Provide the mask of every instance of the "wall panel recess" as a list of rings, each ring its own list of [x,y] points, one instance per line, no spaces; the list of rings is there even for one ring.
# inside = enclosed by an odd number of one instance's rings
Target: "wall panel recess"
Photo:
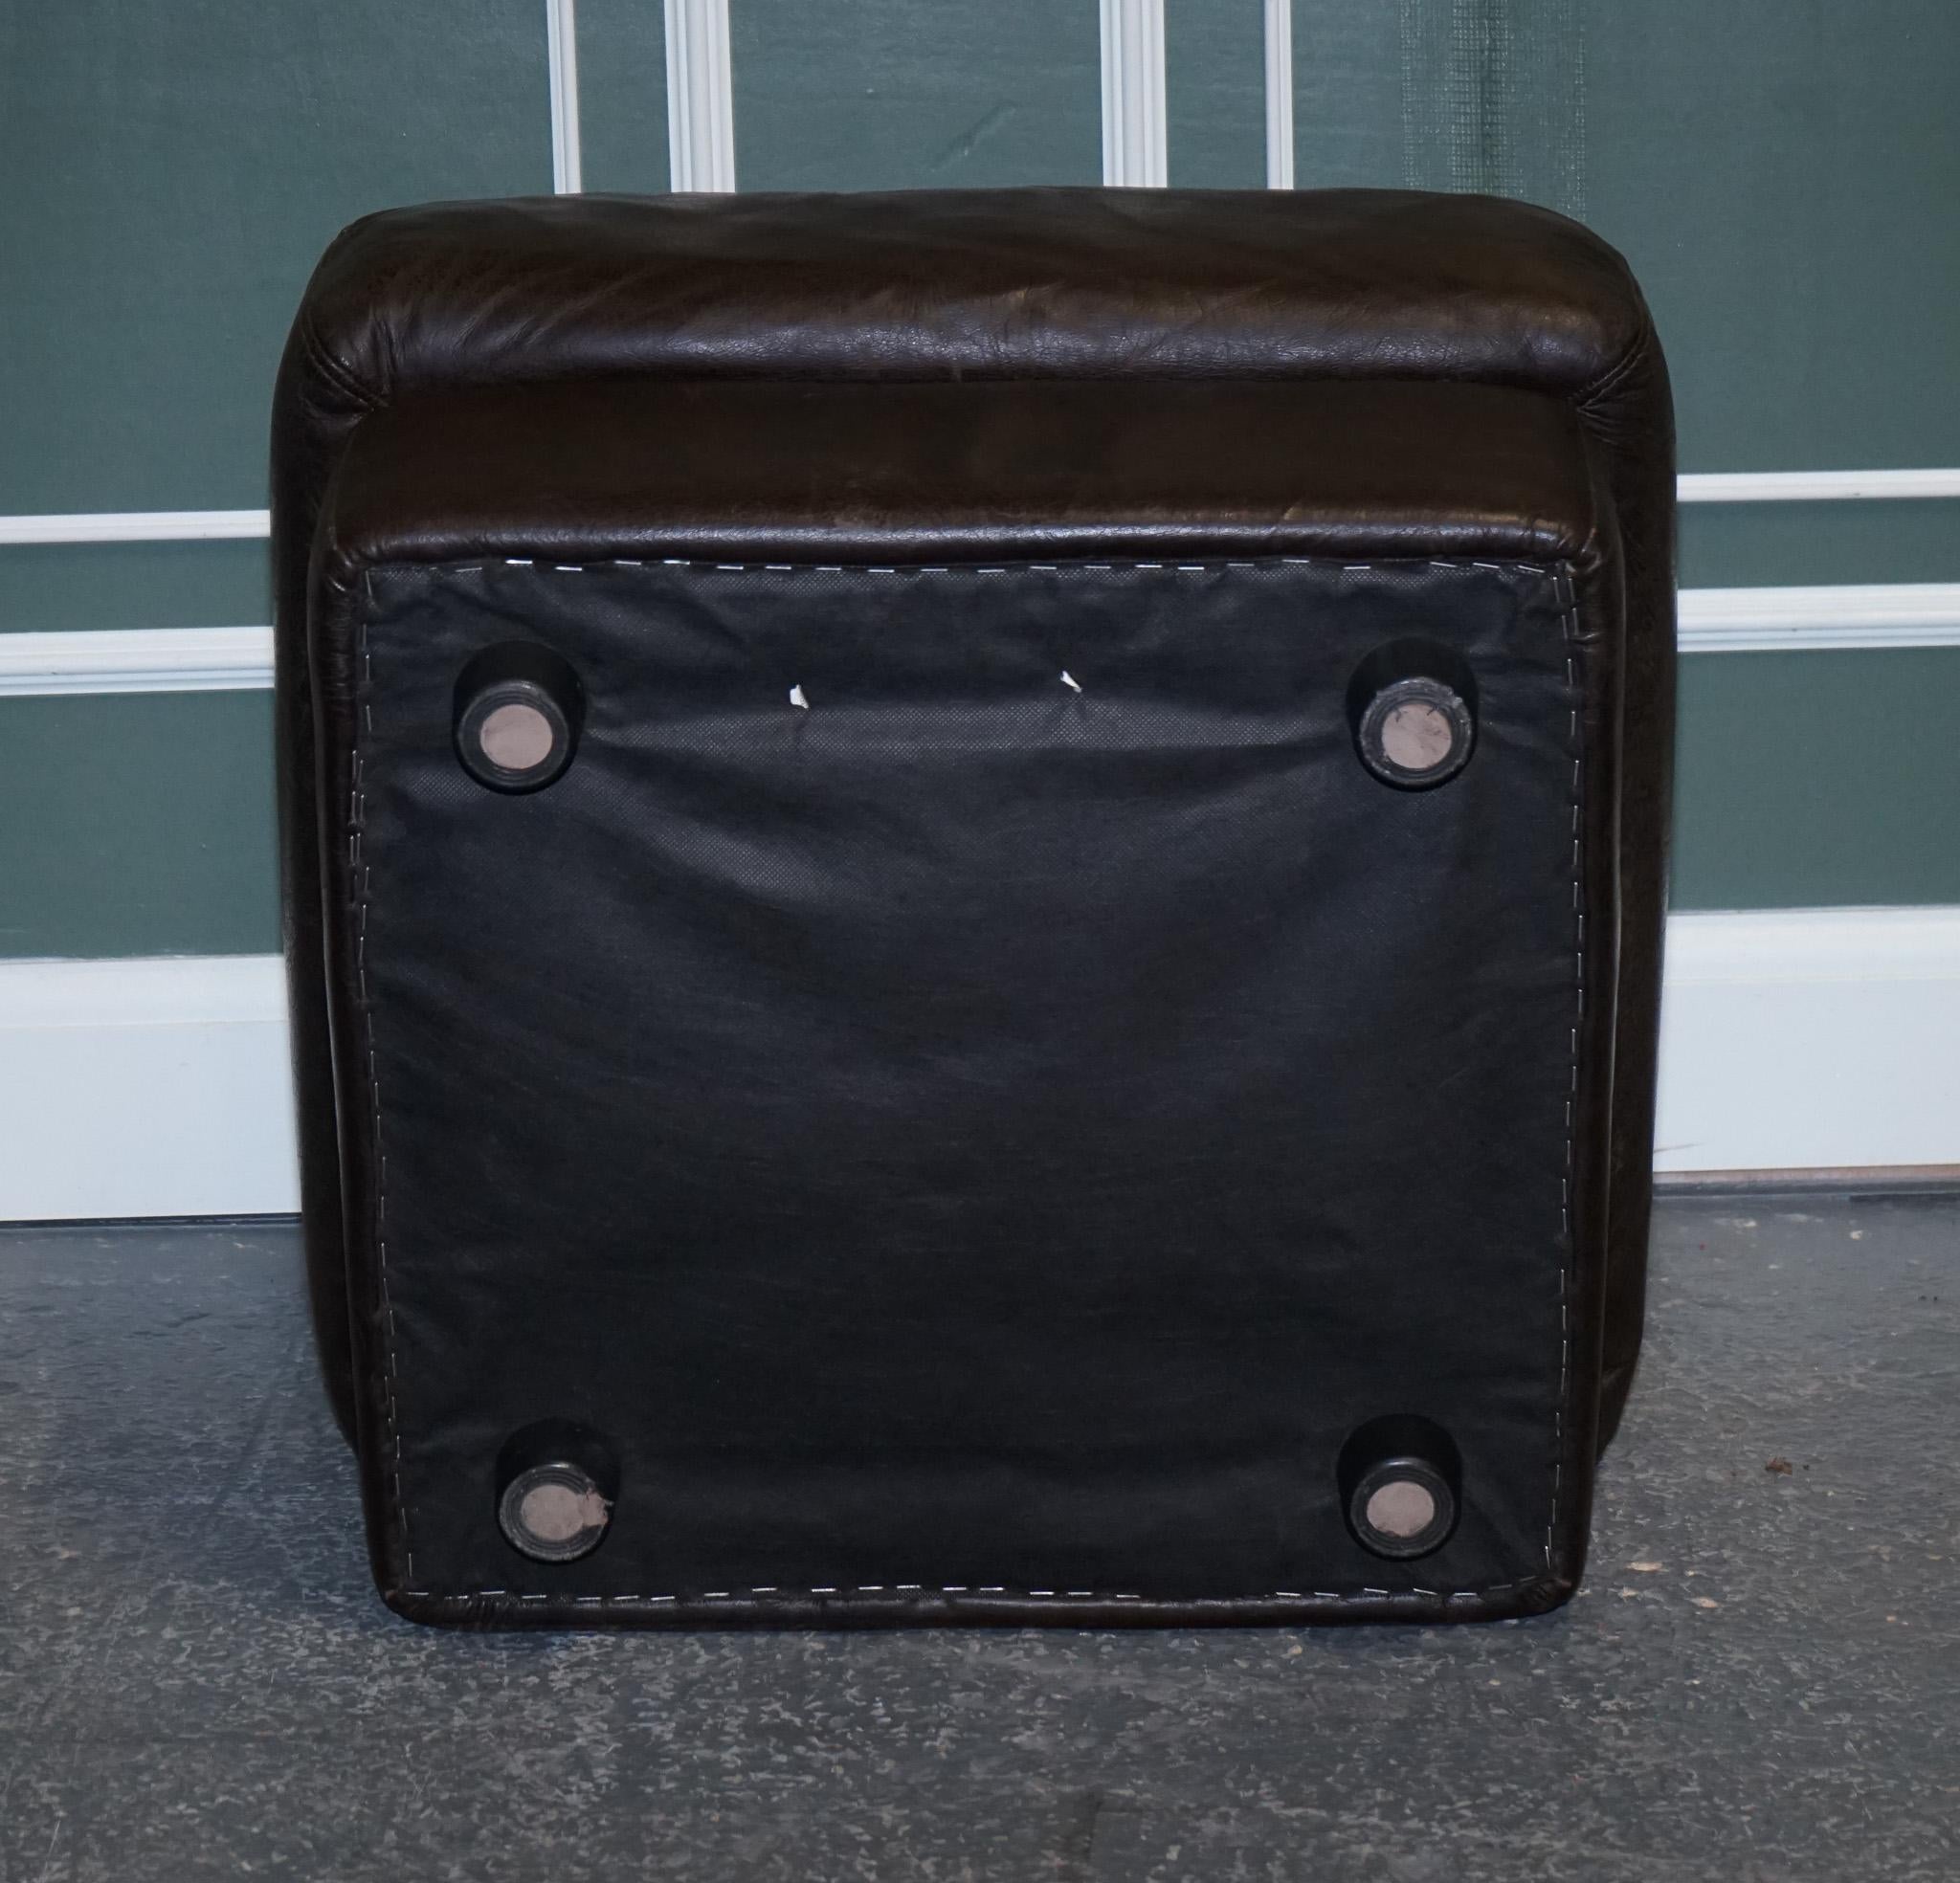
[[[193,6],[132,6],[118,0],[62,0],[60,5],[9,8],[0,86],[0,249],[8,272],[0,304],[0,405],[8,427],[0,455],[0,510],[12,513],[247,507],[264,502],[267,408],[274,367],[302,285],[325,242],[348,220],[376,208],[432,198],[549,190],[550,156],[544,11],[539,0],[345,0],[327,7],[208,0]]]
[[[1056,5],[1039,0],[855,0],[850,6],[810,6],[802,0],[736,0],[730,11],[738,184],[743,189],[943,188],[1100,182],[1101,175],[1099,21],[1093,0]]]

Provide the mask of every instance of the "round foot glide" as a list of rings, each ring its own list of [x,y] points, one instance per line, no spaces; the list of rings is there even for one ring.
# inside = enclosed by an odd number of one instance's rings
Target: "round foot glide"
[[[1445,1480],[1422,1460],[1405,1457],[1385,1461],[1367,1473],[1348,1504],[1348,1520],[1358,1541],[1372,1553],[1392,1560],[1420,1557],[1438,1547],[1454,1528],[1456,1513],[1455,1497]]]
[[[1377,648],[1357,669],[1349,684],[1348,705],[1357,753],[1366,768],[1379,781],[1404,790],[1426,790],[1449,782],[1468,764],[1476,743],[1478,704],[1475,678],[1459,654],[1442,644],[1410,639]]]
[[[1443,682],[1411,677],[1395,682],[1376,695],[1364,716],[1360,744],[1365,764],[1383,781],[1399,786],[1424,787],[1447,782],[1467,763],[1474,739],[1474,724],[1467,704]]]
[[[610,1527],[618,1493],[618,1473],[611,1446],[597,1434],[569,1422],[548,1421],[521,1429],[506,1445],[499,1462],[496,1517],[502,1535],[512,1547],[533,1562],[558,1563],[579,1560],[599,1547]]]
[[[549,1464],[531,1468],[511,1481],[499,1502],[499,1521],[508,1541],[522,1553],[539,1562],[574,1561],[596,1548],[610,1523],[611,1506],[591,1478],[574,1465]]]
[[[503,793],[539,791],[563,775],[574,756],[582,715],[582,692],[569,665],[546,646],[528,643],[509,643],[484,650],[468,663],[457,685],[454,740],[460,763],[478,783]]]
[[[1356,1430],[1344,1449],[1339,1472],[1344,1512],[1354,1540],[1372,1555],[1391,1560],[1408,1560],[1428,1555],[1447,1541],[1458,1522],[1460,1495],[1460,1467],[1456,1449],[1446,1432],[1430,1421],[1411,1414],[1375,1420]]]

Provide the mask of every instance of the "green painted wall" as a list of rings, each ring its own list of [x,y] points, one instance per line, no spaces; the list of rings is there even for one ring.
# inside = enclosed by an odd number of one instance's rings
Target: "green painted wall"
[[[1684,469],[1788,469],[1960,463],[1960,5],[1933,0],[1294,0],[1298,182],[1507,189],[1583,214],[1634,257],[1660,320],[1679,386]],[[260,506],[266,396],[287,319],[314,255],[344,221],[393,202],[548,189],[551,149],[543,0],[344,0],[333,9],[217,0],[170,9],[72,0],[0,10],[0,513]],[[0,955],[260,950],[276,942],[265,700],[228,695],[0,701]],[[732,0],[737,163],[745,188],[829,188],[1095,180],[1100,172],[1100,60],[1094,0],[857,0],[847,7]],[[1960,676],[1960,651],[1696,657],[1683,662],[1677,902],[1687,907],[1960,900],[1960,779],[1951,740],[1897,735],[1898,707]],[[1710,506],[1683,513],[1682,575],[1689,586],[1960,581],[1960,502]],[[0,547],[0,631],[262,623],[269,609],[260,543]],[[1256,187],[1265,168],[1259,7],[1252,0],[1166,0],[1170,179],[1182,187]],[[578,0],[581,110],[587,187],[645,191],[667,184],[665,53],[657,0]]]
[[[1295,0],[1297,181],[1301,186],[1393,184],[1521,194],[1585,218],[1630,255],[1651,299],[1674,365],[1686,471],[1952,463],[1960,454],[1960,373],[1952,370],[1960,277],[1960,8],[1948,0]]]
[[[1686,587],[1960,582],[1960,504],[1950,500],[1886,500],[1860,503],[1838,501],[1682,505],[1680,514],[1680,580]],[[1818,463],[1804,468],[1831,469],[1861,467]],[[1960,444],[1947,461],[1960,460]]]
[[[665,51],[661,9],[643,0],[580,0],[576,10],[583,186],[587,190],[626,193],[657,193],[669,188]],[[535,43],[539,30],[535,16],[531,27]],[[531,8],[534,16],[543,11],[540,0]]]
[[[343,223],[379,204],[550,188],[546,55],[539,0],[337,0],[330,6],[209,0],[193,5],[136,6],[124,0],[61,0],[60,5],[0,9],[0,252],[6,270],[0,296],[0,512],[250,507],[263,502],[266,394],[297,294],[321,249]]]
[[[50,544],[0,544],[0,631],[73,631],[99,629],[262,625],[270,619],[270,575],[265,543],[259,541],[178,542]],[[0,430],[0,455],[5,454],[5,432]],[[264,497],[248,486],[240,495]],[[178,507],[150,502],[145,508]]]
[[[1941,0],[1587,0],[1587,214],[1640,271],[1675,366],[1684,470],[1945,464],[1960,461],[1960,373],[1954,370],[1956,297],[1960,297],[1960,6]]]
[[[1169,182],[1174,188],[1258,188],[1266,182],[1262,9],[1257,4],[1218,4],[1218,0],[1165,0],[1166,100]]]
[[[740,188],[765,190],[986,187],[1039,183],[1095,183],[1101,172],[1099,28],[1096,7],[1043,0],[853,0],[849,6],[811,6],[807,0],[733,0],[731,20],[737,177]]]
[[[1674,888],[1677,907],[1792,907],[1919,901],[1960,904],[1960,748],[1945,704],[1960,687],[1960,648],[1860,653],[1825,652],[1692,656],[1682,661]]]
[[[0,720],[0,954],[15,956],[259,952],[278,947],[276,845],[271,780],[271,698],[267,692],[220,692],[160,696],[116,695],[9,699]]]

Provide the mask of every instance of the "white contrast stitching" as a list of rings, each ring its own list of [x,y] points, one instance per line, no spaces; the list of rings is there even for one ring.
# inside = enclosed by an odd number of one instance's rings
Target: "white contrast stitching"
[[[362,851],[366,823],[366,763],[361,747],[362,727],[372,736],[372,677],[368,627],[373,607],[370,570],[358,637],[364,697],[351,753],[349,866],[356,901],[356,960],[366,1031],[376,1163],[375,1233],[384,1321],[389,1442],[393,1457],[388,1473],[411,1582],[414,1575],[402,1481],[395,1324],[388,1279],[385,1225],[386,1156],[381,1141],[381,1109],[372,1011],[366,982],[366,930],[371,871]],[[1569,565],[1431,559],[1430,568],[1534,575],[1552,583],[1565,639],[1572,790],[1572,903],[1575,920],[1575,1011],[1581,1021],[1585,1012],[1582,814],[1583,748],[1578,702],[1577,607]],[[1570,1030],[1571,1061],[1560,1212],[1560,1382],[1554,1407],[1554,1473],[1545,1549],[1546,1568],[1550,1571],[1562,1495],[1565,1413],[1570,1368],[1570,1295],[1576,1250],[1571,1215],[1580,1045],[1577,1025]],[[837,1585],[756,1585],[744,1590],[556,1597],[576,1606],[736,1601],[927,1592],[918,1584],[859,1584],[847,1593]],[[1532,1577],[1443,1595],[1429,1589],[1312,1590],[1311,1600],[1341,1603],[1486,1600],[1538,1581]],[[1026,1601],[1145,1602],[1140,1593],[1041,1589],[1014,1590],[1003,1585],[944,1584],[936,1593]],[[1005,575],[1016,567],[1042,573],[1058,572],[1063,565],[1032,564],[1011,565],[857,565],[849,572],[881,576]],[[1204,573],[1262,566],[1244,561],[1183,565],[1142,561],[1126,564],[1076,564],[1065,565],[1087,572]],[[663,557],[662,566],[741,573],[756,566],[773,573],[846,574],[844,565],[726,564]],[[411,1587],[392,1592],[399,1598],[452,1606],[510,1597],[505,1590],[480,1590],[445,1594]],[[640,559],[615,558],[600,564],[546,565],[552,573],[587,573],[609,567],[643,567]],[[1278,1590],[1231,1598],[1239,1605],[1309,1600],[1300,1591]],[[434,568],[452,575],[481,573],[481,565]],[[1269,559],[1288,566],[1313,566],[1311,556]],[[1373,572],[1377,564],[1342,564],[1343,572]],[[555,1598],[528,1592],[513,1598],[529,1606]],[[532,558],[505,557],[505,567],[534,567]],[[1176,1607],[1188,1598],[1147,1598]]]
[[[1212,573],[1274,566],[1315,566],[1326,560],[1302,556],[1278,556],[1258,561],[1236,560],[1185,564],[1139,560],[1134,562],[1045,564],[1032,562],[1004,565],[873,565],[722,563],[688,557],[664,557],[653,565],[708,571],[874,575],[904,578],[927,575],[993,576],[1021,572],[1057,573],[1156,572],[1169,573]],[[1501,564],[1464,559],[1428,559],[1426,566],[1442,571],[1477,570],[1503,574],[1532,575],[1558,581],[1553,565],[1526,562]],[[644,558],[615,557],[583,565],[538,565],[533,558],[506,557],[494,559],[504,567],[544,567],[550,572],[587,573],[612,568],[640,568],[650,565]],[[435,563],[417,565],[429,571],[451,575],[480,574],[489,565],[457,565]],[[1338,565],[1343,572],[1367,572],[1415,565],[1395,560]]]
[[[1148,1601],[1180,1607],[1193,1598],[1144,1596],[1135,1592],[1024,1590],[996,1586],[947,1585],[936,1590],[913,1584],[871,1586],[854,1590],[835,1585],[798,1587],[765,1585],[737,1590],[677,1593],[588,1595],[520,1593],[500,1589],[444,1593],[409,1586],[391,1591],[397,1598],[426,1603],[457,1605],[488,1600],[506,1600],[533,1606],[554,1602],[581,1606],[748,1601],[761,1597],[795,1600],[807,1597],[842,1597],[847,1603],[857,1593],[994,1596],[1015,1603],[1036,1600],[1137,1603]],[[1442,1592],[1420,1588],[1393,1590],[1370,1586],[1345,1592],[1317,1589],[1308,1591],[1276,1590],[1227,1599],[1240,1606],[1276,1602],[1439,1601],[1478,1600],[1526,1585],[1533,1577],[1480,1589]]]

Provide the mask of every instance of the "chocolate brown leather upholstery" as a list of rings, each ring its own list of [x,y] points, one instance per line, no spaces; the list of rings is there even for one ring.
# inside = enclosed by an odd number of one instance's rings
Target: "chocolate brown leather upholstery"
[[[888,196],[566,199],[393,210],[340,237],[322,261],[295,323],[274,411],[282,845],[310,1279],[326,1378],[358,1446],[381,1585],[425,1620],[824,1621],[1452,1618],[1526,1612],[1563,1600],[1582,1562],[1591,1463],[1622,1407],[1639,1348],[1674,695],[1671,406],[1662,354],[1624,262],[1595,236],[1542,210],[1488,199],[1396,193],[918,192]],[[1492,668],[1479,752],[1526,751],[1570,696],[1570,804],[1551,757],[1451,824],[1450,948],[1393,1042],[1402,1085],[1343,1067],[1326,1138],[1277,1099],[1269,1116],[1247,1014],[1221,991],[1199,1009],[1240,1031],[1213,1060],[1164,1041],[1158,1077],[1210,1082],[1241,1112],[1214,1174],[1274,1194],[1257,1213],[1213,1195],[1211,1225],[1251,1252],[1292,1229],[1325,1238],[1393,1224],[1428,1134],[1439,1200],[1425,1235],[1516,1204],[1522,1239],[1563,1191],[1556,1403],[1507,1411],[1487,1436],[1518,1481],[1465,1454],[1466,1511],[1429,1577],[1355,1572],[1329,1486],[1273,1517],[1284,1461],[1262,1450],[1276,1416],[1247,1331],[1248,1420],[1202,1439],[1236,1302],[1255,1327],[1326,1316],[1258,1260],[1197,1283],[1205,1233],[1063,1201],[1039,1147],[1067,1142],[1085,1160],[1111,1154],[1069,1095],[1151,988],[1168,1009],[1181,996],[1145,944],[1108,943],[1108,975],[1132,978],[1067,1054],[1027,1065],[1031,1138],[986,1110],[957,1117],[965,1144],[997,1128],[998,1185],[1055,1187],[1045,1222],[1071,1222],[1082,1247],[1130,1238],[1139,1324],[1110,1333],[1091,1259],[1080,1291],[1018,1267],[1032,1235],[1002,1218],[966,1316],[1047,1298],[1058,1328],[1085,1334],[1082,1371],[1149,1396],[1141,1356],[1195,1286],[1220,1345],[1202,1365],[1166,1360],[1189,1451],[1148,1418],[1090,1431],[1080,1455],[1036,1455],[1046,1441],[918,1382],[919,1444],[942,1463],[852,1434],[905,1374],[864,1362],[860,1401],[805,1354],[947,1332],[857,1240],[874,1218],[916,1257],[933,1216],[980,1194],[948,1146],[900,1169],[837,1124],[895,1065],[785,996],[785,1045],[648,1033],[646,1046],[693,1067],[702,1089],[753,1048],[752,1081],[664,1127],[710,1170],[704,1196],[633,1132],[608,1139],[641,1103],[668,1115],[621,1064],[602,1105],[590,1087],[609,1049],[635,1026],[639,981],[613,973],[643,933],[662,975],[700,1000],[754,1003],[831,931],[786,933],[740,989],[718,978],[750,945],[716,921],[775,904],[791,862],[744,877],[730,849],[764,840],[728,820],[822,817],[801,835],[848,882],[852,805],[872,818],[873,774],[799,807],[803,757],[746,778],[709,810],[701,777],[643,767],[668,700],[705,704],[734,682],[718,645],[746,638],[811,752],[903,724],[944,863],[969,829],[981,868],[1024,851],[986,847],[987,809],[952,814],[967,777],[931,749],[942,730],[1025,795],[1026,742],[1058,741],[1088,783],[1141,740],[1214,754],[1254,721],[1284,749],[1323,749],[1340,714],[1324,701],[1266,724],[1297,623],[1326,624],[1329,663],[1402,621],[1453,621],[1487,651],[1536,623],[1544,666]],[[699,1540],[625,1526],[584,1563],[497,1569],[494,1497],[462,1462],[530,1402],[488,1362],[498,1314],[539,1328],[615,1323],[612,1338],[671,1300],[674,1331],[594,1364],[599,1400],[637,1365],[694,1381],[658,1430],[690,1431],[630,1469]],[[480,806],[433,758],[456,663],[490,631],[570,655],[586,691],[586,742],[513,850],[475,853]],[[768,1115],[808,1187],[871,1158],[862,1188],[811,1201],[812,1243],[860,1288],[775,1320],[758,1218],[719,1216],[772,1052],[828,1042],[805,1094],[828,1123]],[[1405,910],[1370,914],[1359,869],[1449,789],[1353,800],[1347,769],[1303,798],[1360,853],[1309,902],[1244,858],[1245,893],[1309,927],[1342,901],[1421,955]],[[617,1280],[610,1200],[552,1187],[579,1148],[607,1140],[621,1194],[692,1224],[714,1283],[680,1268],[660,1286]],[[579,1012],[535,991],[579,955],[500,924],[537,871],[587,872],[594,998],[614,1009],[590,1037]],[[1115,861],[1124,827],[1083,810],[1095,857],[1048,855],[1058,838],[1015,827],[1052,870],[1023,913],[1147,904],[1147,858]],[[549,1194],[566,1235],[592,1243],[583,1308],[514,1275],[479,1211]],[[1053,662],[1089,712],[1143,689],[1142,718],[1119,732],[1005,718],[1012,676]],[[876,896],[829,912],[843,951],[946,949],[937,985],[954,987],[974,963]],[[716,882],[690,931],[603,889],[610,857]],[[1400,1104],[1437,1039],[1439,1063],[1495,1068],[1468,1123]],[[817,1407],[813,1427],[750,1417],[751,1399],[719,1403],[730,1368],[780,1364]],[[1201,1106],[1160,1139],[1148,1064],[1104,1074],[1159,1157],[1207,1142]],[[1125,783],[1137,822],[1173,853],[1195,815],[1173,774]],[[1535,1364],[1500,1326],[1514,1318],[1502,1259],[1479,1286],[1493,1317],[1484,1385]],[[832,986],[866,990],[867,1025],[924,1037],[946,1017],[910,1008],[873,1014],[884,982],[852,954]],[[1570,1089],[1557,1092],[1565,1166],[1534,1175],[1523,1145],[1567,1052]],[[1533,819],[1570,815],[1575,957]],[[1225,833],[1164,869],[1184,901],[1231,882]],[[1206,815],[1267,835],[1274,806],[1221,773]],[[950,1540],[1000,1536],[996,1574],[905,1540],[922,1527]],[[1044,1356],[1026,1327],[968,1356],[998,1370]],[[472,1001],[501,1002],[479,1053],[446,1043]],[[544,1110],[477,1111],[486,1066]],[[1284,1134],[1327,1162],[1288,1200]],[[1370,949],[1331,939],[1323,964],[1366,981]],[[1221,989],[1260,964],[1200,950]],[[1296,1046],[1318,1052],[1326,1011],[1295,1016]],[[583,1377],[540,1333],[541,1376]],[[1569,1028],[1548,1008],[1554,976],[1577,992]],[[501,898],[450,877],[473,855]],[[939,1089],[924,1073],[902,1101],[928,1113]],[[868,685],[861,722],[826,710]],[[1513,929],[1511,914],[1542,893],[1543,921]]]

